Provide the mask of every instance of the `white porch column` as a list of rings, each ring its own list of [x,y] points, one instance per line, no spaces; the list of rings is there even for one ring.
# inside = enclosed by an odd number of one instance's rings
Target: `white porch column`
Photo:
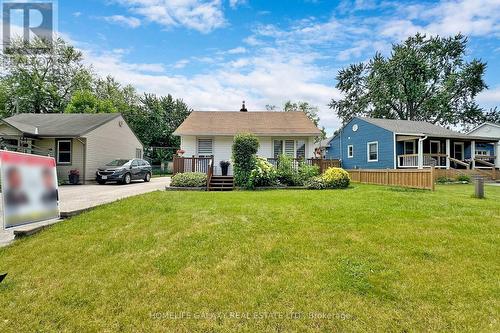
[[[423,149],[423,139],[419,139],[418,142],[418,169],[423,169],[424,164]]]
[[[450,169],[450,158],[451,154],[450,143],[450,139],[446,139],[446,169]]]
[[[499,167],[500,169],[500,142],[498,142],[494,144],[495,164],[498,169]]]
[[[474,139],[471,143],[471,152],[472,166],[473,170],[475,167],[475,163],[476,149],[476,145]]]

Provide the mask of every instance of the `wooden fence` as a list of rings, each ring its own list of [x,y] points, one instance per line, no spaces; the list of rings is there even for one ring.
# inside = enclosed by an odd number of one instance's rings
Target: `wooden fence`
[[[182,157],[174,156],[173,161],[173,175],[178,173],[191,172],[200,172],[208,174],[210,170],[213,173],[214,156],[206,157],[194,157],[196,156],[188,157]]]
[[[349,173],[352,181],[369,184],[374,184],[422,189],[434,190],[434,168],[429,169],[419,170],[388,170],[390,169],[382,170],[364,170],[360,169],[354,170],[347,170]]]

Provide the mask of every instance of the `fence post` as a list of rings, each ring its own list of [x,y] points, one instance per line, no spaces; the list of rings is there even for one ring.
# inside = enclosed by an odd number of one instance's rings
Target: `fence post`
[[[195,155],[192,155],[192,172],[195,172]]]
[[[433,166],[432,165],[430,174],[431,190],[434,191],[435,191],[435,182],[434,178],[435,174],[435,167]]]
[[[385,184],[388,185],[389,185],[389,170],[387,169],[385,173]]]

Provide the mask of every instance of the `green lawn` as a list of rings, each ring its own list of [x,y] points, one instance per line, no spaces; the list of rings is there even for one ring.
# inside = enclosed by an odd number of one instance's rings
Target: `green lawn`
[[[438,186],[436,192],[405,190],[355,184],[353,189],[332,191],[278,191],[221,193],[157,192],[108,205],[52,227],[35,236],[16,242],[11,246],[0,250],[0,272],[8,270],[9,276],[0,286],[0,332],[45,331],[87,332],[92,331],[205,331],[214,332],[237,331],[257,332],[314,331],[388,331],[401,332],[424,331],[500,332],[500,187],[486,187],[487,200],[472,199],[473,186],[463,185]]]

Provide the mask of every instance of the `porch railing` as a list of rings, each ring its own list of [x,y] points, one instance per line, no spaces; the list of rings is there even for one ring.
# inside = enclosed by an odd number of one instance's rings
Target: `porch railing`
[[[209,174],[210,171],[213,175],[214,156],[202,157],[198,157],[194,156],[190,157],[182,157],[174,156],[173,161],[173,175],[178,173],[191,172],[199,172]]]
[[[447,155],[445,154],[423,154],[423,167],[446,167],[446,163]],[[406,154],[404,155],[398,155],[398,168],[418,168],[418,154]]]
[[[329,159],[313,158],[308,159],[298,158],[291,158],[292,162],[292,168],[297,171],[302,163],[309,165],[315,165],[319,167],[322,174],[326,169],[332,167],[341,167],[341,163],[340,160]],[[279,166],[279,158],[268,158],[268,162],[272,164],[275,168]]]

